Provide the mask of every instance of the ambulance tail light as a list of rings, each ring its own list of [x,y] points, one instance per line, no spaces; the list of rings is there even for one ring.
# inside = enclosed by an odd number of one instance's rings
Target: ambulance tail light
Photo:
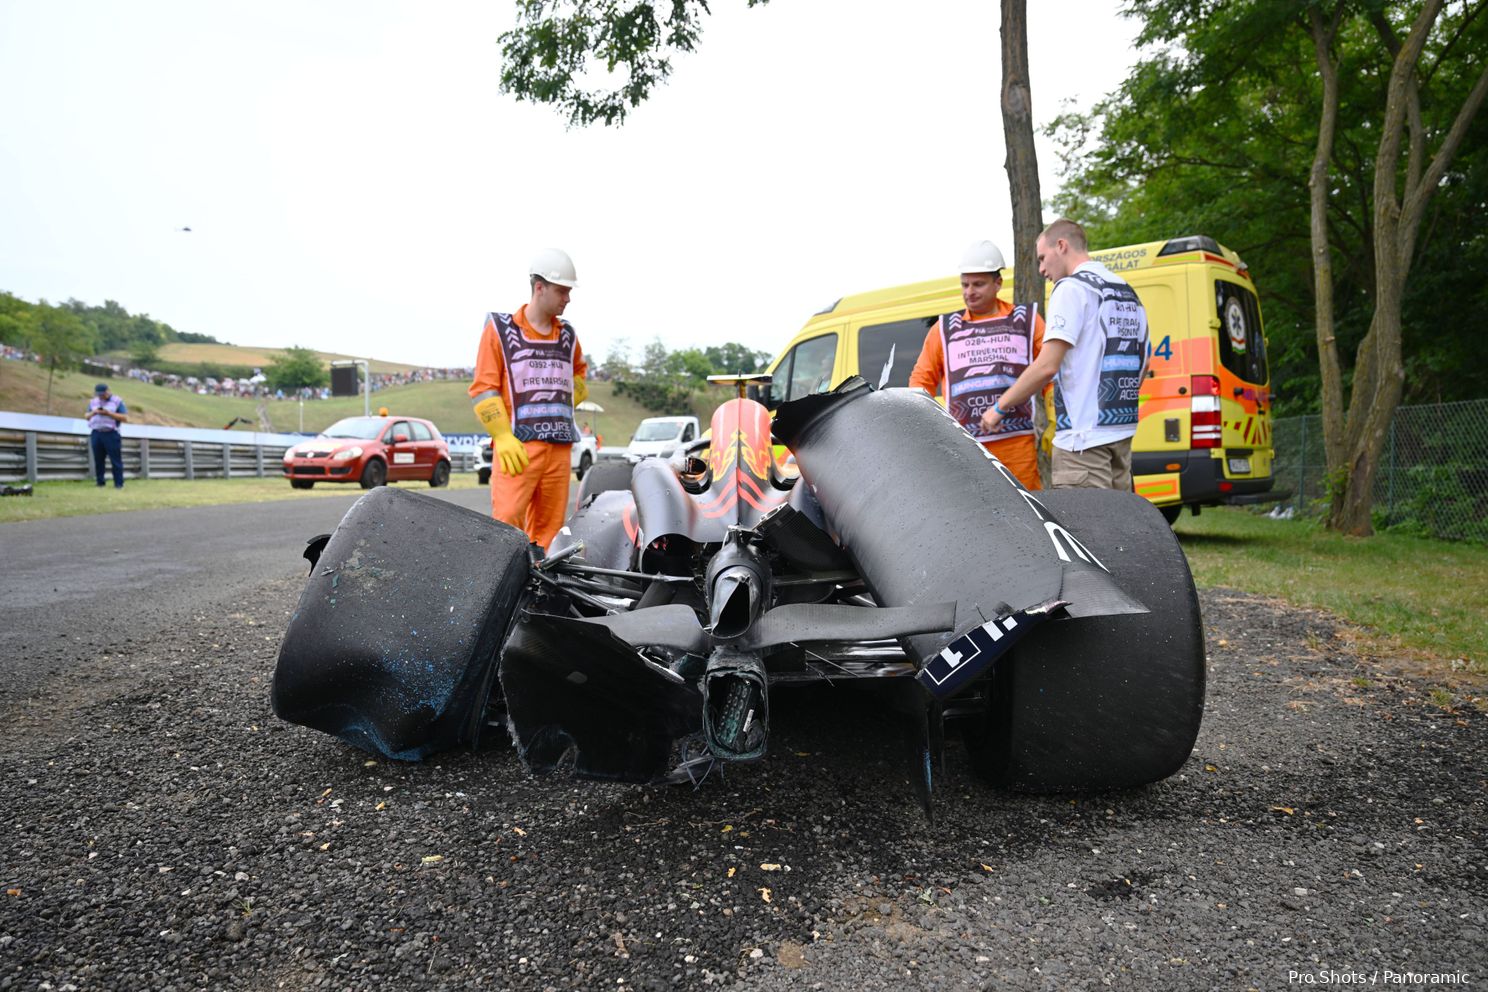
[[[1191,449],[1221,447],[1222,431],[1222,419],[1218,377],[1210,375],[1193,375],[1191,379]]]

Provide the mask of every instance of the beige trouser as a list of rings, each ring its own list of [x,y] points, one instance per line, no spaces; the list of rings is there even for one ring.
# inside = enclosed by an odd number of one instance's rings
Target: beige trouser
[[[1131,472],[1131,438],[1075,452],[1054,447],[1052,454],[1052,488],[1102,488],[1131,492],[1133,488]]]

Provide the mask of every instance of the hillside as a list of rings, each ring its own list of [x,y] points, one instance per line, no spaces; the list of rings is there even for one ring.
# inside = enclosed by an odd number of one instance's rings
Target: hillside
[[[307,401],[302,404],[294,400],[275,401],[199,395],[186,390],[149,385],[131,379],[110,379],[110,386],[125,400],[135,423],[220,429],[238,416],[248,421],[235,429],[258,429],[260,403],[274,432],[319,431],[342,417],[363,413],[362,397]],[[391,411],[430,419],[445,433],[472,433],[480,429],[471,412],[467,382],[448,381],[392,387],[372,393],[372,409],[386,404]],[[46,371],[29,362],[0,361],[0,411],[46,414]],[[625,445],[639,421],[653,414],[627,397],[616,397],[611,383],[593,383],[590,398],[605,408],[605,413],[579,416],[603,436],[606,445]],[[51,414],[59,416],[80,416],[92,394],[97,377],[76,373],[60,373],[54,381]],[[731,394],[715,386],[706,401],[695,401],[693,412],[706,421],[713,408]]]
[[[161,347],[160,352],[162,358],[173,363],[194,363],[207,362],[228,366],[257,367],[261,368],[273,363],[283,352],[283,348],[196,343],[173,343]],[[370,359],[369,364],[372,373],[391,373],[413,371],[420,366]],[[316,351],[317,355],[327,363],[365,357],[344,355]]]
[[[206,363],[221,367],[264,368],[276,361],[283,354],[284,348],[260,346],[242,346],[218,343],[192,343],[176,342],[161,346],[159,352],[161,360],[176,365],[188,365]],[[393,373],[414,371],[422,366],[370,359],[369,363],[372,373]],[[131,358],[125,350],[105,351],[100,357],[107,361],[120,364],[127,364]],[[320,351],[314,351],[325,363],[364,358]]]

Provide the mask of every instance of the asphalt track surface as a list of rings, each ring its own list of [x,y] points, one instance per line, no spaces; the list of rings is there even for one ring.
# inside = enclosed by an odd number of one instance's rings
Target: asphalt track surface
[[[1019,797],[983,789],[953,746],[933,826],[914,803],[898,731],[887,713],[856,697],[778,698],[770,757],[698,788],[614,786],[530,777],[504,748],[442,755],[420,765],[389,764],[272,717],[267,696],[279,640],[304,578],[303,540],[332,527],[357,494],[344,497],[0,525],[0,989],[653,989],[725,985],[761,989],[1131,988],[1274,989],[1324,986],[1488,986],[1488,717],[1426,706],[1424,687],[1362,668],[1331,619],[1221,589],[1202,596],[1210,663],[1209,704],[1196,751],[1178,775],[1146,790],[1062,798]],[[483,511],[484,491],[437,494]]]

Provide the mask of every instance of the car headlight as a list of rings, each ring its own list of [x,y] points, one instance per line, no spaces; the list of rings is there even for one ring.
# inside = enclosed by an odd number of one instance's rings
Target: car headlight
[[[287,463],[293,460],[296,456],[296,448],[291,447],[284,452],[282,460]]]
[[[331,460],[340,461],[350,460],[361,456],[364,450],[359,446],[347,447],[336,452],[331,456]]]
[[[660,457],[665,458],[671,458],[676,452],[676,446],[664,449],[660,454]]]

